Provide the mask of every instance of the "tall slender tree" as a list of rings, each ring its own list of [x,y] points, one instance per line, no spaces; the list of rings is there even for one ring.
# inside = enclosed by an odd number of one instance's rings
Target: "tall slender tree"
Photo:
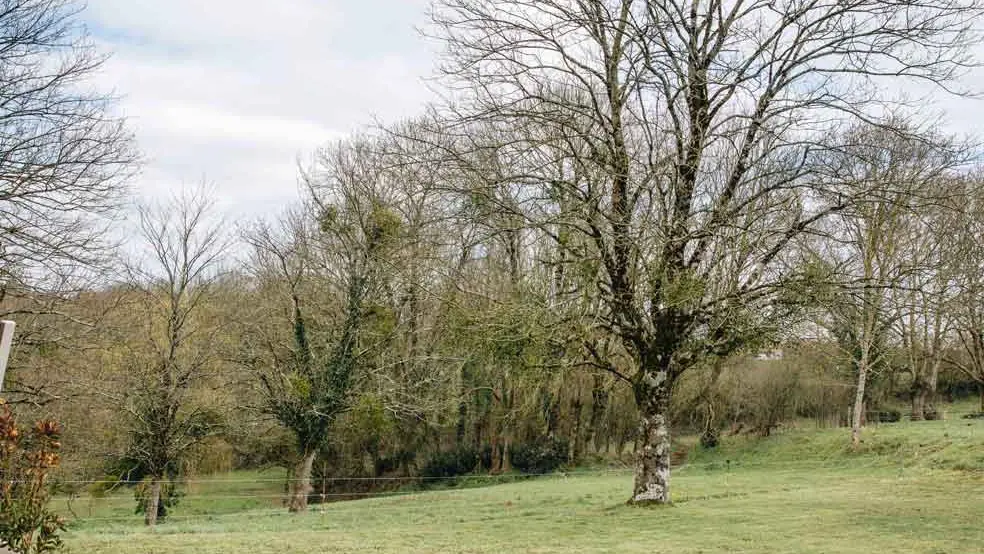
[[[127,348],[127,371],[102,394],[118,400],[126,418],[128,441],[123,458],[129,465],[122,477],[142,476],[147,478],[144,510],[146,525],[157,524],[163,486],[181,475],[183,463],[192,447],[219,430],[220,421],[214,408],[196,400],[194,393],[214,375],[216,337],[223,323],[209,316],[210,302],[215,294],[228,241],[223,225],[211,210],[212,202],[204,189],[183,192],[165,203],[145,204],[139,208],[139,235],[146,249],[147,257],[132,264],[127,288],[138,317],[135,327],[119,330]]]

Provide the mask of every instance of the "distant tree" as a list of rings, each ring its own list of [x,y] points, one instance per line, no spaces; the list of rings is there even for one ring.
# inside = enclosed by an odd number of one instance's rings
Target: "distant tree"
[[[980,394],[980,410],[984,414],[984,250],[980,240],[984,233],[984,179],[978,174],[961,181],[956,211],[958,224],[953,227],[953,232],[943,239],[951,241],[955,248],[950,259],[955,295],[947,306],[953,317],[953,326],[956,338],[954,351],[945,358],[953,364],[968,378],[977,384]]]
[[[962,175],[950,175],[926,184],[926,191],[933,195],[917,203],[915,212],[909,220],[908,235],[902,239],[913,270],[904,275],[900,286],[892,296],[893,309],[899,313],[895,328],[905,356],[905,368],[909,376],[910,416],[913,421],[939,417],[936,405],[938,380],[947,350],[951,346],[957,309],[953,305],[959,296],[958,268],[963,255],[960,237],[966,229],[962,214],[966,208],[965,185],[966,177]]]
[[[127,306],[134,314],[122,320],[133,327],[119,331],[125,345],[122,373],[114,383],[116,388],[102,393],[119,402],[127,431],[127,447],[122,459],[121,476],[126,479],[147,478],[143,509],[147,526],[157,524],[163,486],[173,487],[173,481],[181,474],[182,464],[193,447],[219,430],[220,418],[216,408],[195,397],[205,383],[213,385],[217,337],[225,322],[209,316],[209,301],[216,294],[222,259],[230,242],[211,209],[212,204],[204,190],[184,192],[165,203],[144,205],[138,210],[139,235],[147,256],[131,267]]]
[[[924,226],[931,208],[942,209],[947,190],[943,185],[949,176],[965,159],[964,150],[947,139],[916,131],[904,121],[896,119],[882,123],[860,125],[849,130],[840,141],[843,145],[824,156],[817,171],[828,188],[845,196],[855,197],[855,201],[826,222],[826,231],[813,243],[819,245],[815,253],[829,271],[834,294],[823,302],[827,311],[822,322],[834,336],[853,369],[856,381],[851,423],[852,444],[859,445],[867,402],[867,385],[872,375],[888,365],[893,330],[903,330],[902,342],[914,346],[917,321],[926,323],[927,345],[938,356],[941,351],[943,331],[940,324],[933,325],[932,314],[916,314],[913,294],[918,290],[925,301],[941,286],[927,281],[926,277],[940,270],[926,241],[932,242],[932,232]]]

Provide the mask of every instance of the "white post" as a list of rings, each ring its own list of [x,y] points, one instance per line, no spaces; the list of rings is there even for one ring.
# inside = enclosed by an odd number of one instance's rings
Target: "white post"
[[[0,391],[2,391],[4,381],[4,377],[11,348],[13,335],[15,327],[15,321],[4,320],[0,322]]]

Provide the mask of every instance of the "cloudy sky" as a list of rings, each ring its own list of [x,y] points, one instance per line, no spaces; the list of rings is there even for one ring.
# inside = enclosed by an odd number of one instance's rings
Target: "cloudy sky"
[[[214,183],[222,210],[233,216],[252,217],[276,210],[297,196],[297,158],[309,156],[317,147],[371,122],[374,117],[391,120],[417,113],[430,95],[422,79],[433,69],[432,44],[419,37],[414,26],[424,23],[427,0],[280,0],[261,2],[222,0],[90,0],[82,18],[99,44],[114,54],[99,77],[102,85],[122,95],[122,108],[130,119],[148,163],[136,187],[142,195],[154,195],[204,180]]]
[[[430,96],[423,79],[432,73],[435,45],[419,37],[414,27],[424,24],[428,0],[275,0],[260,2],[236,0],[90,0],[83,19],[99,43],[114,54],[100,76],[103,85],[118,92],[148,161],[137,187],[142,195],[155,195],[206,179],[216,187],[221,209],[231,217],[252,217],[277,211],[297,196],[297,159],[312,155],[317,147],[371,122],[374,117],[389,121],[415,114]],[[940,99],[936,106],[951,132],[974,133],[984,117],[983,101]]]

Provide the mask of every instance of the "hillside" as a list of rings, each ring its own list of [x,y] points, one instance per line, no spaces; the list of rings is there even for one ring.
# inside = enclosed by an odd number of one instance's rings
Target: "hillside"
[[[175,511],[174,520],[151,532],[141,528],[130,504],[103,499],[92,515],[74,524],[65,539],[74,553],[215,553],[224,552],[291,553],[330,552],[638,552],[713,553],[722,552],[957,553],[982,551],[980,526],[984,513],[984,421],[957,420],[895,424],[868,428],[862,450],[850,452],[843,429],[822,430],[788,429],[768,439],[730,438],[715,452],[695,452],[675,476],[672,508],[644,509],[625,506],[632,475],[622,470],[590,470],[482,488],[421,492],[316,506],[306,515],[292,516],[276,506],[279,487],[275,474],[235,474],[196,485]]]

